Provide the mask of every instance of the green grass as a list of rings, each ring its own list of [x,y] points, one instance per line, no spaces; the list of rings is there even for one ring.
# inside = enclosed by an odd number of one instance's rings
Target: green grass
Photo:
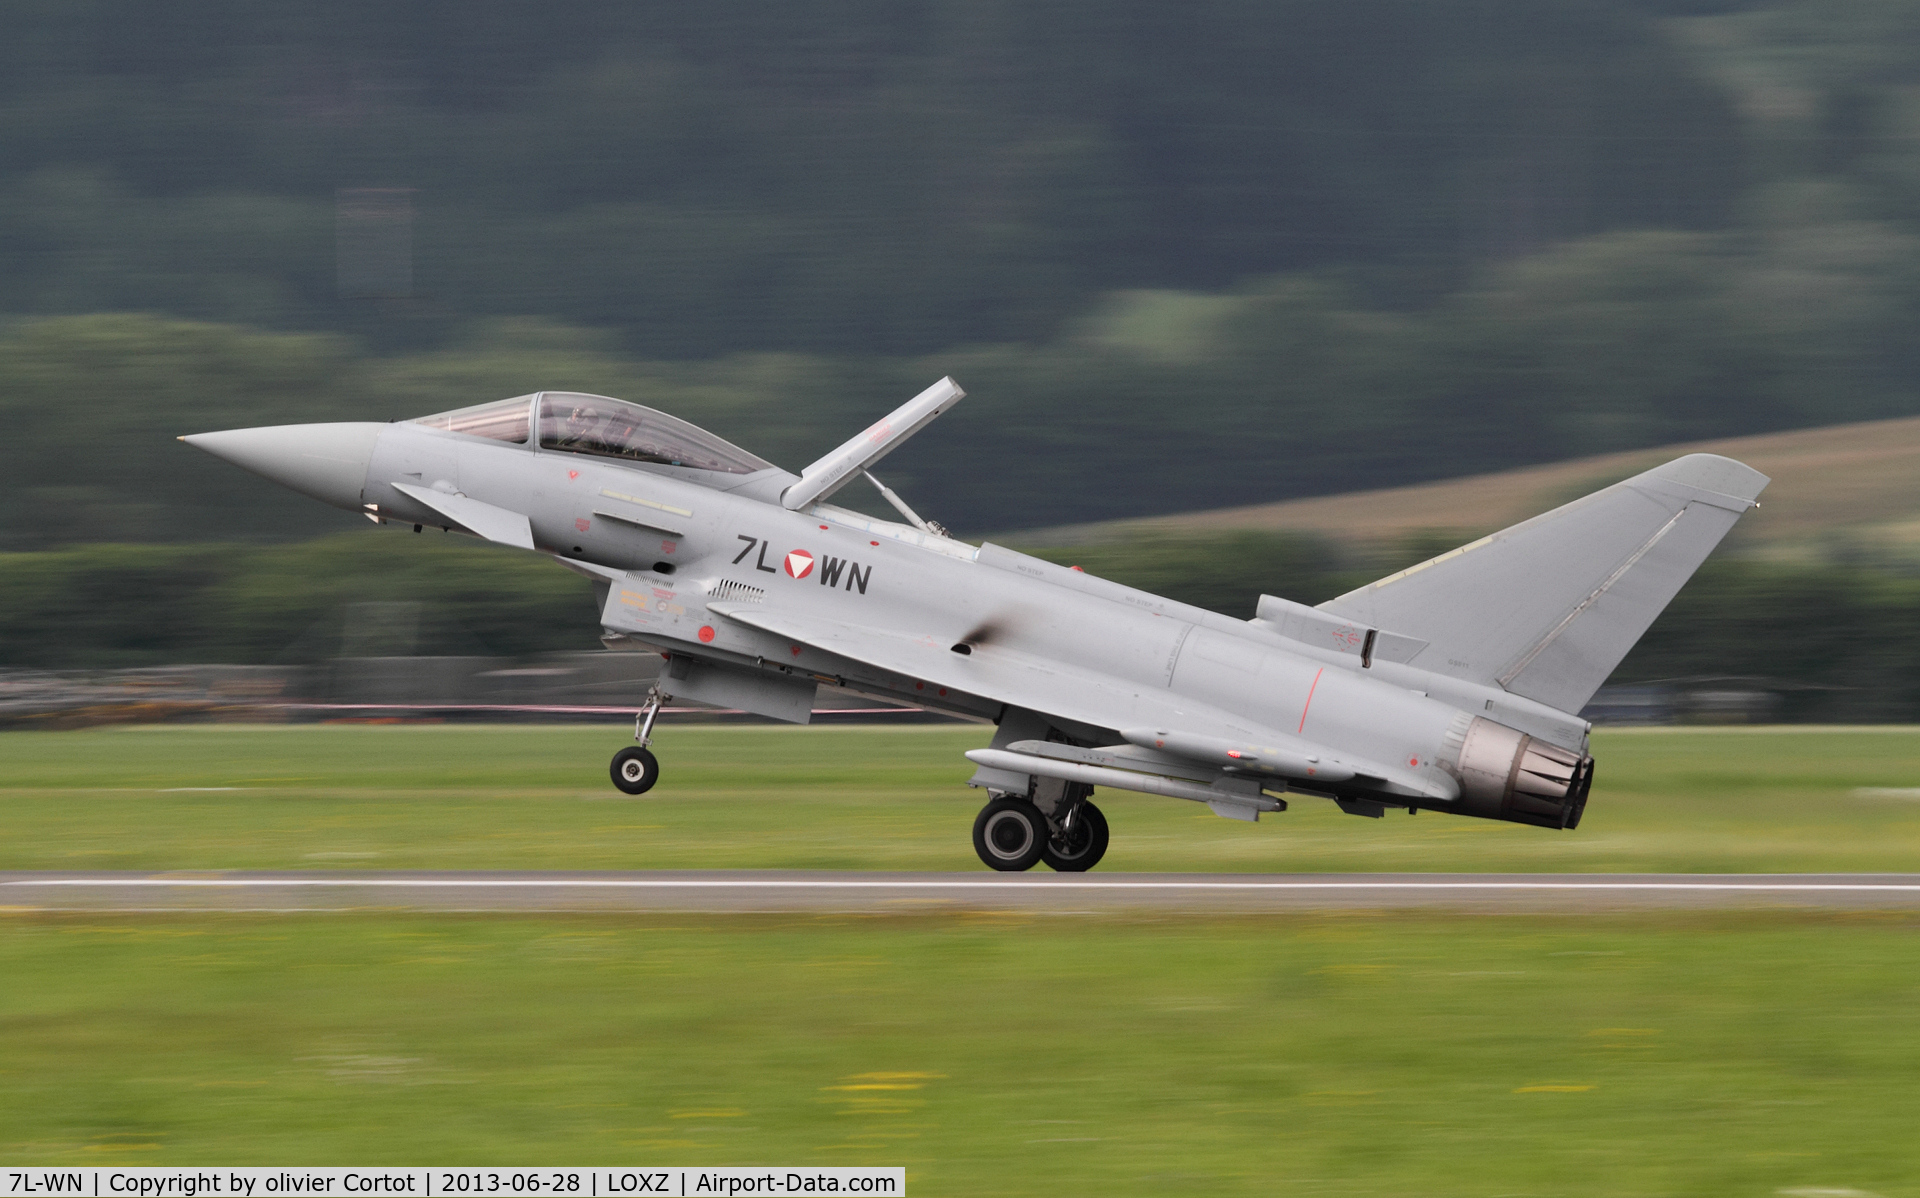
[[[611,789],[604,763],[630,736],[624,727],[222,726],[144,727],[0,735],[0,869],[427,868],[624,869],[703,868],[979,869],[968,838],[982,795],[963,786],[971,768],[960,753],[987,741],[986,727],[819,728],[669,725],[657,739],[665,777],[653,793],[634,800]],[[1432,814],[1360,820],[1310,798],[1254,826],[1220,819],[1190,802],[1101,791],[1115,836],[1104,868],[1126,870],[1912,871],[1920,868],[1920,801],[1854,796],[1855,788],[1920,787],[1920,729],[1605,730],[1595,736],[1599,780],[1583,826],[1572,833]]]
[[[1146,920],[938,916],[863,919],[393,916],[12,917],[0,926],[0,1155],[12,1163],[905,1164],[912,1194],[1768,1195],[1787,1187],[1849,1187],[1891,1197],[1920,1194],[1913,1079],[1920,1070],[1920,945],[1912,917],[1750,915],[1586,918],[1341,916]]]
[[[1920,1072],[1920,921],[1911,915],[1679,914],[1591,916],[1028,917],[990,912],[881,917],[296,915],[64,916],[14,912],[0,917],[0,1152],[7,1163],[905,1164],[914,1195],[1738,1195],[1821,1188],[1920,1198],[1913,1077]],[[977,869],[966,836],[980,797],[960,785],[985,729],[668,727],[661,738],[667,781],[640,800],[612,792],[603,772],[619,728],[224,727],[0,735],[0,867],[195,869],[234,867],[616,868],[781,866]],[[1852,788],[1920,786],[1920,729],[1613,732],[1596,738],[1602,778],[1585,827],[1571,834],[1431,815],[1362,821],[1310,800],[1252,827],[1177,801],[1103,794],[1116,834],[1111,866],[1136,869],[1914,869],[1920,803],[1853,797]]]

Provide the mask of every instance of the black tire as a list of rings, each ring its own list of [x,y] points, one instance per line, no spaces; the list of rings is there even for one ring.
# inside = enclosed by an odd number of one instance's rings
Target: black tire
[[[658,780],[660,769],[657,759],[647,748],[631,746],[621,750],[612,758],[610,773],[614,786],[628,795],[639,795],[649,791]]]
[[[993,870],[1005,872],[1018,872],[1031,869],[1041,858],[1047,844],[1048,826],[1046,819],[1032,803],[1021,797],[1006,796],[989,801],[976,818],[973,833],[974,847],[981,860]]]
[[[1109,827],[1103,813],[1090,801],[1082,801],[1074,810],[1071,828],[1051,837],[1043,851],[1042,860],[1056,872],[1082,872],[1092,869],[1103,857],[1109,845]]]

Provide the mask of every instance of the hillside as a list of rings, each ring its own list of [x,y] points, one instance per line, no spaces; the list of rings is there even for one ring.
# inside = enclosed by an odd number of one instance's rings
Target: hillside
[[[1773,478],[1760,507],[1737,526],[1735,545],[1770,556],[1791,555],[1844,538],[1888,551],[1920,542],[1920,417],[1670,445],[1650,450],[1609,454],[1434,483],[1157,517],[1041,529],[1018,536],[1022,543],[1052,545],[1092,544],[1140,535],[1277,531],[1312,533],[1363,552],[1438,535],[1468,537],[1504,527],[1656,464],[1692,451],[1716,453],[1742,460]]]

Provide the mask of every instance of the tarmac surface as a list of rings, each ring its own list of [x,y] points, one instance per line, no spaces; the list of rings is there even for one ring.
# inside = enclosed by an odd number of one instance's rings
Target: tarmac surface
[[[0,911],[312,911],[387,910],[451,912],[892,912],[958,909],[1066,913],[1161,910],[1247,912],[1384,909],[1441,909],[1504,913],[1682,909],[1920,909],[1920,874],[1169,874],[1123,873],[1055,874],[1040,869],[1028,874],[787,871],[535,872],[0,872]]]

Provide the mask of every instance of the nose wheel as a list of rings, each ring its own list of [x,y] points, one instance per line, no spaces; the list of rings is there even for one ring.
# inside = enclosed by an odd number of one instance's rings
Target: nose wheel
[[[628,795],[640,795],[651,789],[659,778],[660,770],[658,759],[649,749],[651,729],[667,695],[656,686],[650,693],[647,705],[635,717],[635,739],[639,744],[622,749],[613,757],[610,767],[610,776],[615,787]]]
[[[629,795],[640,795],[650,790],[658,779],[660,770],[657,758],[646,747],[630,746],[619,751],[612,760],[610,770],[612,781],[616,788]]]

